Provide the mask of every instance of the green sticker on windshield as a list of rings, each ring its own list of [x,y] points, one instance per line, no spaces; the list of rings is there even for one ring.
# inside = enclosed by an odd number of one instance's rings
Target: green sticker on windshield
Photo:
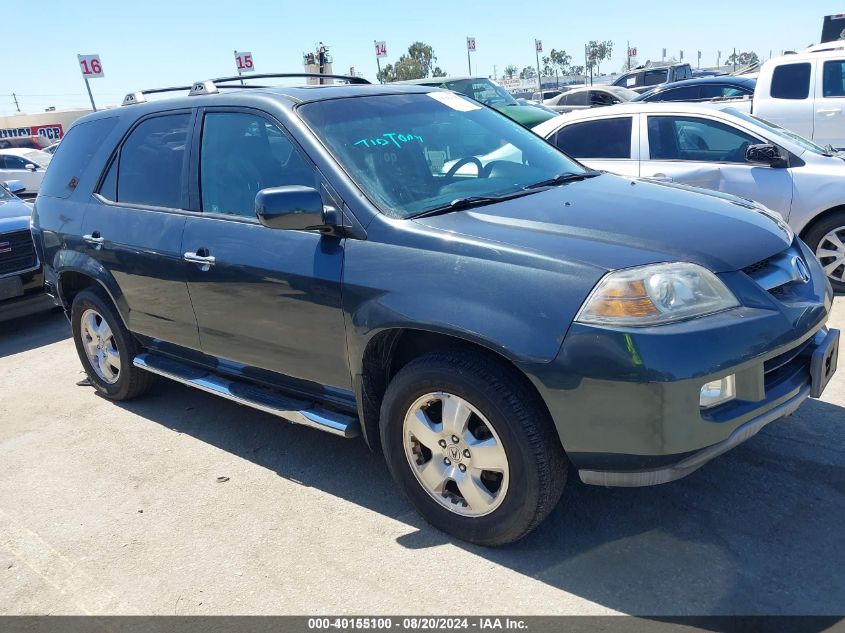
[[[402,134],[393,132],[391,133],[384,133],[381,137],[369,138],[360,139],[352,144],[356,146],[360,145],[366,148],[385,146],[393,144],[397,147],[401,147],[407,143],[414,142],[423,143],[423,139],[420,135],[412,134]]]

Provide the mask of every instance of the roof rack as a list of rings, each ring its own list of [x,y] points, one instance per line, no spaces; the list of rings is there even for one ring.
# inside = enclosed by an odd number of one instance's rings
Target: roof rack
[[[351,84],[368,84],[372,83],[361,77],[333,74],[303,73],[266,73],[252,75],[248,77],[239,76],[224,77],[196,82],[190,86],[180,86],[164,88],[150,89],[127,94],[122,102],[123,106],[147,102],[146,95],[159,93],[179,91],[188,91],[189,96],[213,94],[219,93],[219,88],[265,88],[269,86],[257,85],[219,85],[238,81],[242,82],[246,79],[293,78],[336,79],[345,81]]]

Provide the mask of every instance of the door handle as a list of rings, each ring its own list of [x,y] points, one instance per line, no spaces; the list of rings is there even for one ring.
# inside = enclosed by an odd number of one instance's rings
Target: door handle
[[[841,108],[832,108],[828,109],[820,109],[816,110],[817,114],[825,114],[831,116],[841,112]]]
[[[105,239],[101,236],[99,231],[95,231],[91,234],[83,235],[83,240],[88,243],[93,245],[96,251],[97,250],[101,249],[105,241]]]
[[[650,179],[665,182],[672,182],[673,178],[663,173],[656,173],[651,176]]]
[[[197,264],[199,266],[200,270],[204,272],[209,270],[211,266],[215,266],[216,260],[214,256],[198,254],[201,252],[207,252],[207,249],[201,249],[197,252],[184,252],[183,258],[185,261]]]

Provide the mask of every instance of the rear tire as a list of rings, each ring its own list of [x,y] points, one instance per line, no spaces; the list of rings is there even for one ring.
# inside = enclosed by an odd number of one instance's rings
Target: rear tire
[[[566,482],[568,462],[551,419],[542,402],[515,370],[496,360],[468,351],[434,352],[413,360],[399,371],[389,384],[381,408],[380,424],[381,440],[391,474],[407,497],[426,520],[439,529],[464,540],[489,547],[517,541],[539,524],[557,504]]]
[[[80,360],[92,386],[106,398],[118,401],[128,400],[139,396],[148,391],[155,381],[155,375],[133,366],[133,360],[140,350],[138,343],[126,328],[105,291],[97,288],[83,290],[74,298],[71,310],[71,320],[74,340]]]
[[[812,225],[805,235],[804,240],[809,248],[814,252],[821,262],[823,269],[830,268],[825,271],[835,292],[845,293],[845,211],[839,211]]]

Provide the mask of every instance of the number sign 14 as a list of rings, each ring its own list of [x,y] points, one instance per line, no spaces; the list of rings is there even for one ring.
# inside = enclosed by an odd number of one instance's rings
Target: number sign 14
[[[236,67],[239,74],[246,72],[254,72],[255,70],[252,53],[250,52],[239,52],[235,51],[235,57]]]
[[[82,74],[86,79],[91,78],[99,78],[104,77],[103,69],[99,55],[78,55],[78,60]]]

